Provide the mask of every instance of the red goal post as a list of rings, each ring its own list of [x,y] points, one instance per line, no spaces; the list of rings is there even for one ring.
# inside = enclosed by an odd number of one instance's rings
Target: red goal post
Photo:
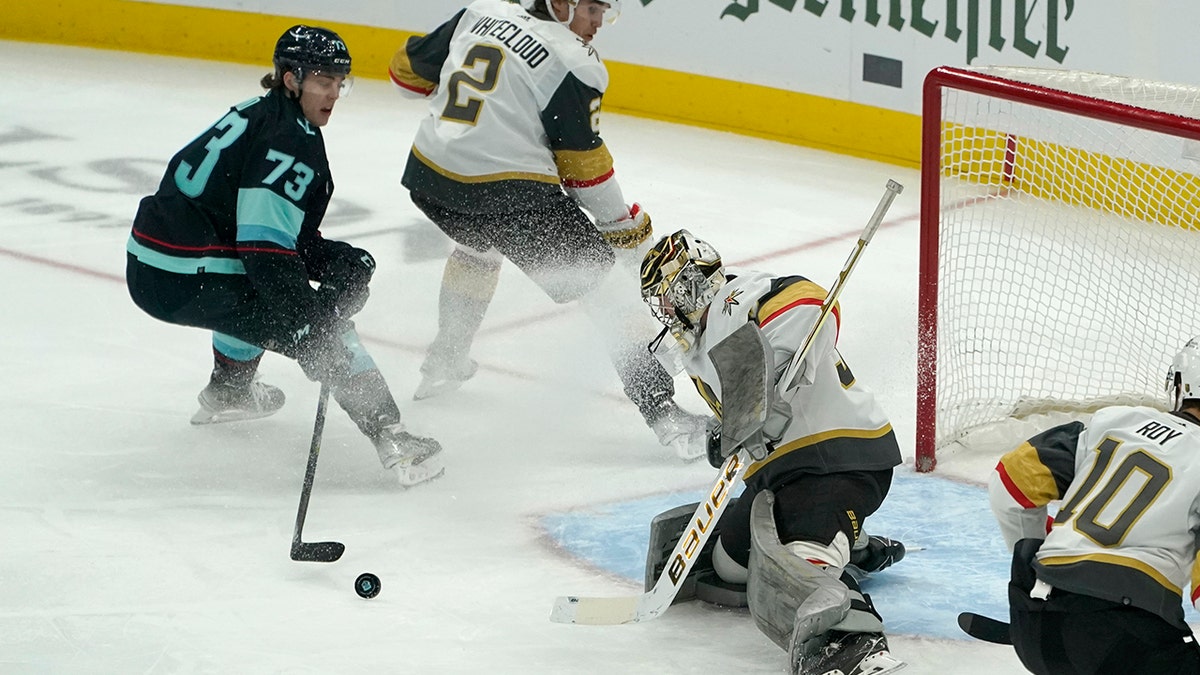
[[[1200,88],[1078,71],[999,67],[966,69],[943,67],[930,72],[924,82],[922,125],[921,223],[917,354],[916,469],[931,472],[939,459],[963,450],[1004,450],[1064,416],[1077,418],[1110,403],[1163,405],[1163,377],[1174,353],[1200,326]]]

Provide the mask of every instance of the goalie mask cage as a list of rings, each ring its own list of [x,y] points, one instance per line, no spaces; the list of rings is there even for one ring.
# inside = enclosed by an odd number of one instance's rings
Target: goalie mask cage
[[[1040,69],[995,67],[971,69],[937,68],[924,83],[923,116],[916,440],[917,470],[932,471],[938,456],[965,449],[1008,450],[1049,425],[1113,404],[1165,406],[1164,377],[1174,353],[1200,329],[1200,118],[1200,88],[1091,73]]]

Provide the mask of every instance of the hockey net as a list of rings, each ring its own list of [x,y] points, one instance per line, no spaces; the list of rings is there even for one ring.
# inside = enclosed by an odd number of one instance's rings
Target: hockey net
[[[917,469],[925,472],[953,453],[1006,451],[1044,428],[1112,404],[1165,405],[1164,376],[1172,357],[1188,338],[1200,333],[1200,135],[1200,88],[1074,71],[995,67],[974,69],[938,68],[926,77],[923,108],[920,283],[918,328]]]

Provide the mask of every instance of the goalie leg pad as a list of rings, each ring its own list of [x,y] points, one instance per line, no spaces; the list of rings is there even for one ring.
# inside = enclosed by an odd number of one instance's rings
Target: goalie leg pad
[[[745,607],[746,603],[744,586],[723,581],[715,572],[713,562],[714,547],[719,539],[719,522],[713,524],[714,529],[704,547],[700,552],[674,598],[672,604],[697,599],[724,606]],[[652,519],[645,569],[644,589],[651,590],[663,572],[678,541],[688,528],[699,504],[699,502],[676,507],[660,513]],[[737,498],[731,498],[729,509],[736,504]]]
[[[751,543],[748,588],[749,608],[759,629],[785,651],[790,649],[798,632],[801,643],[823,633],[843,620],[852,607],[849,590],[837,577],[797,556],[780,543],[773,514],[774,494],[765,489],[755,497],[751,512]]]

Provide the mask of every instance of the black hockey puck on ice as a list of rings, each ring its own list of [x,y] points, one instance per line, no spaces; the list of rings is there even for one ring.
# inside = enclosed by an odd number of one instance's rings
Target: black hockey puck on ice
[[[380,593],[381,585],[378,577],[371,573],[363,573],[356,578],[355,585],[355,591],[361,597],[367,599],[373,598]]]

